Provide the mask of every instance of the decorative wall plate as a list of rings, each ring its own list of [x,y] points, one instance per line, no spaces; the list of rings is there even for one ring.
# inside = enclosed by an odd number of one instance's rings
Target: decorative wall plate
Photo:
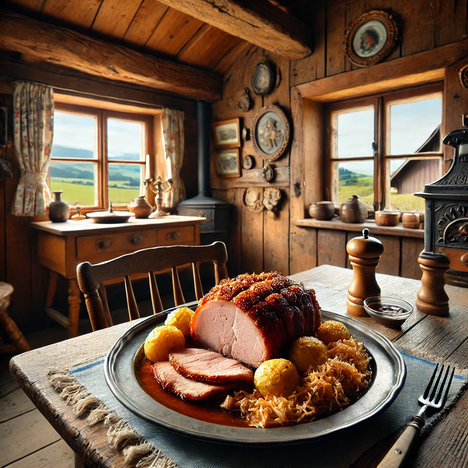
[[[273,161],[279,158],[284,152],[289,142],[290,134],[290,129],[288,121],[283,111],[278,107],[274,105],[261,108],[254,119],[252,137],[255,149],[259,155],[268,161]]]
[[[244,157],[243,164],[243,168],[247,170],[248,170],[252,169],[255,165],[255,160],[252,156],[248,155]]]
[[[373,10],[364,14],[354,22],[351,25],[346,32],[344,44],[345,44],[345,53],[349,60],[354,64],[361,67],[370,66],[375,64],[387,56],[394,46],[398,37],[398,30],[396,24],[391,15],[382,11]]]
[[[273,88],[275,84],[275,71],[273,65],[268,62],[261,62],[257,64],[253,72],[251,82],[253,91],[258,95],[263,95],[269,93]]]

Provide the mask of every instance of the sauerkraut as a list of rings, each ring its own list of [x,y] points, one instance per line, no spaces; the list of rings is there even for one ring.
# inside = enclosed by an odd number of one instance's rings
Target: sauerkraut
[[[288,398],[269,395],[263,396],[255,389],[252,394],[242,390],[227,397],[220,407],[230,411],[239,411],[247,421],[250,426],[263,428],[292,425],[305,422],[310,422],[316,419],[336,412],[355,401],[368,387],[371,375],[369,364],[370,359],[362,343],[351,338],[329,343],[327,347],[327,361],[302,376],[301,384]]]

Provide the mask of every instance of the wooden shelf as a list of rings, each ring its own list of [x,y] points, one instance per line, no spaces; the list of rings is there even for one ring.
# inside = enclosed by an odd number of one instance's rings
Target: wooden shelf
[[[374,220],[367,220],[363,223],[345,223],[337,218],[329,221],[325,221],[309,218],[304,219],[296,219],[293,221],[296,226],[323,229],[357,232],[361,232],[364,228],[368,228],[371,234],[387,235],[401,237],[406,237],[424,239],[424,229],[412,229],[404,228],[400,222],[397,226],[377,226]]]

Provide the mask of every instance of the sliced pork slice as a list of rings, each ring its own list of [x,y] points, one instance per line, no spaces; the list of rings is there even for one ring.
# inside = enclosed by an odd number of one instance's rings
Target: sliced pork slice
[[[229,280],[223,280],[201,299],[192,319],[191,328],[191,336],[204,347],[234,359],[250,367],[257,367],[264,361],[278,357],[285,353],[295,339],[305,335],[314,336],[321,322],[320,308],[313,290],[306,290],[303,285],[295,283],[290,279],[275,272],[248,275],[244,274]]]
[[[232,385],[217,385],[194,381],[183,376],[177,372],[169,361],[164,361],[153,364],[152,369],[156,380],[161,385],[163,389],[175,394],[184,400],[197,401],[203,400],[218,395],[225,395],[232,389]]]
[[[196,381],[219,384],[226,384],[230,383],[243,384],[253,384],[253,371],[233,359],[227,358],[220,354],[212,351],[198,348],[185,348],[169,354],[169,360],[172,365],[179,373],[188,378]]]

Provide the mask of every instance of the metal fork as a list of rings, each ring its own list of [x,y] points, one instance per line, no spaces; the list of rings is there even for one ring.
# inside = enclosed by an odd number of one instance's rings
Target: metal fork
[[[417,441],[419,434],[425,423],[423,416],[426,410],[430,407],[439,410],[443,407],[452,381],[455,369],[454,367],[447,366],[444,373],[444,365],[437,364],[426,389],[419,399],[419,403],[423,405],[418,414],[414,417],[378,466],[378,468],[395,468],[402,467],[407,462],[412,449]]]

